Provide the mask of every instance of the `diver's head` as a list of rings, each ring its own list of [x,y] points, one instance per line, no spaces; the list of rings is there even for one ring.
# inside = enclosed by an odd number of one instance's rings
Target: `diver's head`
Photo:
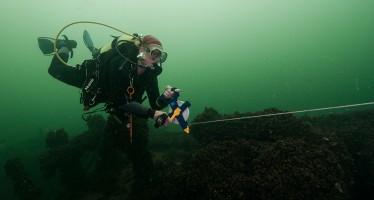
[[[163,51],[163,48],[161,42],[155,37],[151,35],[147,35],[142,38],[142,41],[139,49],[139,53],[137,57],[138,59],[138,65],[143,66],[143,70],[142,68],[138,69],[138,74],[143,72],[147,68],[155,69],[154,68],[155,66],[160,67],[162,63],[166,60],[167,56],[166,52]]]

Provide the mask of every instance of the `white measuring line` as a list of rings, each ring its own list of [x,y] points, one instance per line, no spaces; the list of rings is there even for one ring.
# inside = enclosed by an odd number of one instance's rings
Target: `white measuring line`
[[[342,108],[355,107],[369,105],[373,105],[374,103],[374,102],[369,102],[367,103],[354,104],[339,106],[327,107],[321,108],[311,109],[295,111],[285,112],[279,113],[267,114],[251,116],[235,118],[225,119],[220,120],[216,120],[201,122],[195,122],[190,124],[192,125],[205,124],[209,123],[213,123],[227,121],[231,121],[244,119],[248,119],[265,117],[274,116],[291,114],[300,113],[317,111],[326,110],[337,109]]]

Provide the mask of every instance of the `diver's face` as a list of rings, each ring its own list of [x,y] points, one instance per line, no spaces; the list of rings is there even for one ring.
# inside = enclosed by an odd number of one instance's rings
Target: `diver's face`
[[[158,45],[154,45],[150,44],[152,45],[144,46],[140,47],[138,57],[137,55],[138,61],[138,65],[144,66],[144,68],[140,67],[139,66],[137,71],[139,75],[145,72],[145,68],[151,68],[160,61],[161,52]]]

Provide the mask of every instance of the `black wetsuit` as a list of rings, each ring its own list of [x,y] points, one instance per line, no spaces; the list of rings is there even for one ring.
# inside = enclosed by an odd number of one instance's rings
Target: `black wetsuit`
[[[127,165],[122,154],[125,153],[127,157],[132,163],[133,172],[132,193],[135,199],[145,199],[146,193],[143,192],[144,188],[150,188],[152,184],[153,164],[152,155],[147,148],[148,140],[147,141],[148,127],[146,120],[140,119],[143,118],[152,118],[156,110],[159,110],[167,106],[160,97],[157,77],[162,69],[154,70],[147,70],[141,75],[136,74],[136,67],[138,48],[131,43],[126,43],[119,48],[130,62],[118,54],[116,48],[100,54],[96,59],[86,60],[81,64],[74,67],[69,67],[60,62],[56,56],[52,60],[51,64],[48,71],[53,77],[69,85],[82,89],[81,102],[86,106],[92,107],[100,103],[105,103],[108,111],[114,115],[109,116],[105,130],[98,151],[100,159],[98,159],[95,170],[104,177],[99,176],[100,183],[110,185],[120,176],[112,176],[122,173],[123,168]],[[123,121],[128,119],[126,113],[132,113],[142,118],[133,117],[133,126],[134,132],[131,145],[128,127],[118,123],[118,118]],[[133,77],[134,94],[130,96],[127,91],[131,81],[131,77]],[[147,95],[151,108],[141,104],[145,92]],[[60,54],[61,58],[66,62],[68,59],[69,54]]]
[[[68,67],[61,63],[56,56],[52,60],[51,64],[48,71],[51,76],[65,83],[82,89],[82,94],[81,101],[85,106],[92,107],[100,103],[106,103],[107,111],[118,116],[128,113],[134,114],[143,118],[152,118],[156,110],[164,109],[167,106],[160,97],[158,86],[158,81],[157,77],[161,71],[160,70],[147,70],[141,75],[136,75],[136,66],[138,49],[132,42],[122,44],[118,49],[123,53],[119,55],[118,51],[114,48],[101,54],[96,59],[86,60],[81,64],[74,67]],[[149,100],[150,108],[141,104],[143,100],[143,96],[146,91]],[[127,90],[131,82],[134,89],[134,93],[130,95]],[[66,62],[68,59],[68,54],[60,54],[60,57]]]

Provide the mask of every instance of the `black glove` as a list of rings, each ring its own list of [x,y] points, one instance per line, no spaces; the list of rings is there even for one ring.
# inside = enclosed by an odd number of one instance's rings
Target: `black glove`
[[[54,38],[46,37],[38,37],[38,44],[40,49],[44,55],[53,55],[54,53],[54,45],[55,40]],[[60,50],[64,47],[66,47],[68,50],[66,53],[65,50],[63,52],[68,54],[70,50],[72,52],[71,57],[73,57],[73,53],[72,49],[77,47],[77,42],[74,40],[69,40],[66,35],[63,35],[64,39],[58,39],[56,42],[56,47],[59,51]]]
[[[71,53],[70,58],[72,58],[74,54],[72,49],[77,47],[77,42],[74,40],[69,40],[67,36],[65,35],[61,35],[66,39],[61,39],[57,40],[56,47],[57,49],[61,49],[63,47],[67,47]]]
[[[162,114],[156,117],[154,127],[157,128],[161,127],[163,124],[164,126],[164,124],[168,117],[168,115],[164,113],[165,114]]]

